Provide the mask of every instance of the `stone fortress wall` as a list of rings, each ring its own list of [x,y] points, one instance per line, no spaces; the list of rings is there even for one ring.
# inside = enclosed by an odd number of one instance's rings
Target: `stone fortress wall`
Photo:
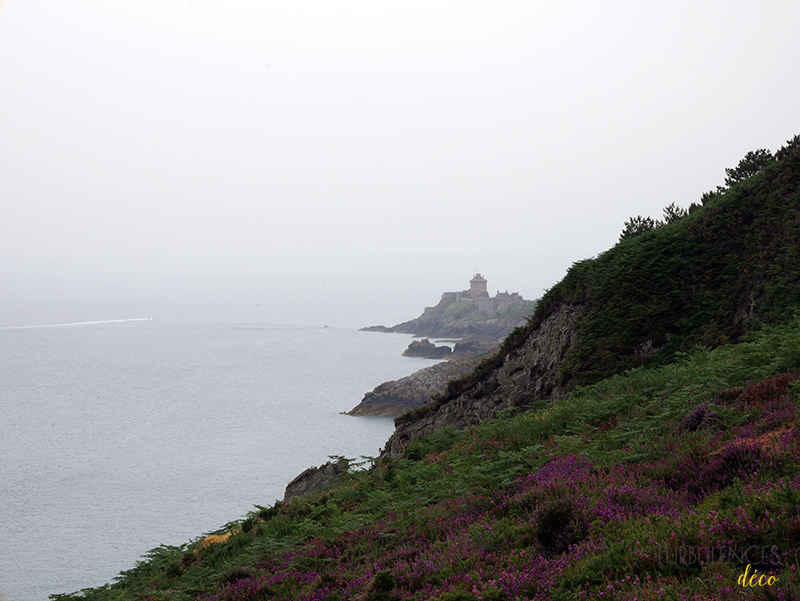
[[[496,314],[511,308],[522,307],[533,302],[526,300],[517,292],[509,293],[508,291],[502,292],[498,291],[494,297],[490,297],[487,291],[487,281],[479,272],[470,281],[470,289],[457,292],[444,292],[440,300],[444,301],[452,299],[452,302],[470,304],[490,317]]]

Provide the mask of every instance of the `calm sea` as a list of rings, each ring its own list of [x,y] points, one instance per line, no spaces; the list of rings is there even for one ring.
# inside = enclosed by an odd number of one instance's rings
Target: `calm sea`
[[[179,545],[242,517],[256,505],[270,505],[283,496],[285,485],[304,468],[326,462],[331,455],[376,456],[394,428],[391,418],[353,418],[339,413],[355,406],[364,394],[384,381],[404,376],[431,363],[399,356],[409,342],[408,336],[361,332],[352,329],[273,326],[255,323],[171,322],[137,315],[122,319],[0,328],[0,553],[0,588],[10,601],[45,601],[49,594],[69,592],[110,582],[121,570],[128,569],[147,551],[162,544]]]

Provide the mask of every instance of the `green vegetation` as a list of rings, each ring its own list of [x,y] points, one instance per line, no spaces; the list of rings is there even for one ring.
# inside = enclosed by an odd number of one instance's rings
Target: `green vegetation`
[[[582,307],[574,342],[562,365],[558,383],[569,393],[557,402],[542,399],[461,432],[446,427],[408,444],[402,457],[369,460],[368,469],[354,470],[328,490],[256,510],[212,535],[181,546],[159,546],[111,585],[55,597],[53,601],[162,600],[453,601],[714,599],[800,599],[800,427],[800,316],[800,140],[796,137],[774,155],[755,152],[727,174],[726,185],[689,210],[667,207],[663,224],[627,237],[605,253],[577,264],[543,298],[527,324],[508,335],[498,354],[483,361],[472,374],[452,383],[436,403],[403,420],[415,420],[466,391],[481,390],[508,354],[517,352],[540,323],[565,304]]]
[[[473,313],[474,309],[472,305],[464,302],[454,302],[445,309],[443,314],[445,318],[458,319],[468,318]]]
[[[725,185],[729,187],[733,185],[741,182],[755,175],[767,165],[775,159],[770,151],[766,149],[759,149],[757,150],[748,152],[735,168],[726,169],[726,174]]]
[[[506,324],[523,323],[535,311],[535,304],[531,304],[521,307],[512,307],[489,316],[484,312],[476,309],[471,303],[461,302],[450,302],[450,299],[445,299],[436,306],[426,309],[424,316],[427,321],[438,320],[445,327],[452,327],[453,322],[460,320],[476,323],[484,322],[490,319],[501,324],[501,330]]]
[[[595,258],[575,263],[561,281],[543,296],[527,329],[534,328],[561,303],[585,305],[587,309],[580,321],[578,341],[571,350],[559,382],[567,387],[586,384],[639,365],[662,365],[674,360],[678,353],[692,351],[698,344],[709,348],[738,340],[743,334],[755,331],[762,323],[775,324],[791,320],[800,304],[800,141],[796,137],[777,154],[782,159],[769,161],[757,174],[721,193],[704,205],[669,223],[637,236],[627,238]]]
[[[797,552],[800,539],[800,440],[796,430],[800,380],[800,319],[784,326],[766,328],[751,341],[700,352],[656,369],[639,368],[575,390],[569,398],[557,404],[541,402],[514,416],[507,415],[462,432],[446,429],[412,443],[401,459],[376,461],[371,469],[352,472],[334,488],[269,508],[260,507],[218,534],[233,533],[222,542],[159,547],[110,586],[54,597],[55,601],[126,599],[174,600],[295,599],[587,599],[601,596],[611,599],[740,599],[744,591],[736,580],[748,567],[778,579],[772,586],[754,587],[755,599],[799,598]]]
[[[634,217],[627,221],[620,237],[620,241],[643,234],[658,228],[664,225],[673,223],[687,216],[690,212],[694,212],[700,206],[694,203],[687,209],[681,208],[672,203],[663,209],[664,217],[663,221],[654,220],[650,217],[644,217],[640,216]]]

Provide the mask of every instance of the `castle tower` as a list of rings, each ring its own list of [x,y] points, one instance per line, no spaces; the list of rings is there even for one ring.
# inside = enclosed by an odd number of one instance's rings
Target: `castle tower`
[[[488,294],[487,289],[487,281],[480,273],[476,273],[474,277],[470,281],[470,294],[472,297],[476,297],[482,294]]]

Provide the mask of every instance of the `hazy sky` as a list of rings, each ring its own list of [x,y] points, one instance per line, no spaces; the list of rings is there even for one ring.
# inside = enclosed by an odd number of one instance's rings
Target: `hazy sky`
[[[751,149],[776,149],[799,131],[800,2],[796,0],[579,1],[181,0],[0,0],[0,294],[7,303],[30,299],[41,304],[125,298],[146,307],[168,302],[213,302],[231,307],[260,305],[278,322],[305,321],[349,325],[388,324],[414,317],[444,290],[464,289],[476,268],[488,278],[490,290],[516,290],[533,299],[560,279],[572,262],[601,253],[616,242],[625,220],[636,214],[658,217],[666,204],[688,205],[724,180],[724,171]],[[0,324],[18,320],[8,308]]]

